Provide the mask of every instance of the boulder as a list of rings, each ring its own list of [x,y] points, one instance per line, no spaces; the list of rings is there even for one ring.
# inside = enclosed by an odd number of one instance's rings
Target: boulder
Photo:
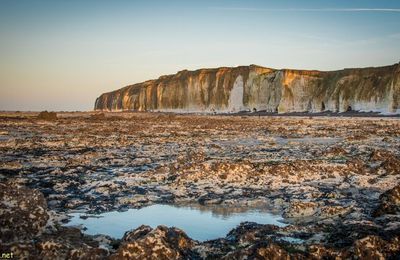
[[[16,242],[29,241],[42,233],[49,218],[47,211],[47,205],[45,200],[43,194],[36,190],[32,190],[22,186],[9,182],[7,183],[0,183],[0,243],[6,244]]]
[[[116,254],[111,255],[111,259],[155,259],[159,260],[178,259],[189,259],[193,258],[192,246],[196,243],[188,237],[182,230],[173,227],[169,228],[165,226],[159,226],[154,229],[148,226],[142,225],[136,229],[126,233],[123,238],[123,241],[121,245],[115,253]]]
[[[42,113],[41,111],[37,117],[38,119],[43,120],[57,120],[58,117],[56,112],[54,112],[42,111]]]
[[[379,200],[380,201],[379,205],[373,213],[373,217],[378,217],[383,215],[386,214],[398,214],[400,211],[400,184],[380,195]]]

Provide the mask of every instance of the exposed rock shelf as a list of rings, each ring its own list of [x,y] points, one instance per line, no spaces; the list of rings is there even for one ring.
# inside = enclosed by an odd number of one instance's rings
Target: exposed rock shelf
[[[387,114],[400,113],[400,63],[389,66],[371,68],[349,69],[327,72],[310,70],[272,69],[253,65],[230,68],[224,67],[213,69],[201,69],[194,71],[181,71],[173,75],[162,76],[155,80],[151,80],[125,87],[102,95],[96,99],[95,110],[110,111],[157,111],[180,112],[236,112],[246,110],[264,110],[270,112],[286,113],[291,112],[320,112],[324,111],[343,112],[350,110],[379,112]]]
[[[400,120],[391,118],[299,117],[246,117],[240,116],[174,115],[162,113],[105,113],[101,116],[93,116],[94,113],[57,113],[56,120],[42,120],[37,113],[3,112],[0,116],[0,219],[0,252],[9,253],[16,259],[126,259],[144,259],[144,255],[151,259],[400,259]],[[151,223],[138,223],[122,230],[127,231],[121,240],[102,235],[90,236],[82,233],[80,229],[63,226],[68,214],[79,211],[88,216],[94,213],[131,210],[157,204],[182,205],[197,205],[199,210],[211,207],[213,213],[226,216],[227,210],[239,212],[246,207],[256,207],[281,214],[288,225],[284,226],[244,222],[216,240],[200,241],[185,227],[176,224],[157,227]],[[186,221],[196,222],[196,217],[184,217]],[[122,221],[113,221],[111,226],[120,225]],[[168,216],[165,207],[161,214]]]

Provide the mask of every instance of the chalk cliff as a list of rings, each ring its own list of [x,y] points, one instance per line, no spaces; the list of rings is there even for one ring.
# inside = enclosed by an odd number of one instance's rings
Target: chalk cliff
[[[114,111],[124,111],[128,110],[143,111],[200,112],[237,112],[243,110],[266,110],[272,112],[319,112],[324,111],[343,112],[349,110],[382,112],[383,113],[400,113],[400,63],[390,66],[333,71],[295,70],[287,69],[277,70],[254,65],[230,68],[226,67],[211,69],[201,69],[194,71],[181,70],[178,74],[162,76],[157,79],[128,86],[102,95],[96,99],[95,110]]]

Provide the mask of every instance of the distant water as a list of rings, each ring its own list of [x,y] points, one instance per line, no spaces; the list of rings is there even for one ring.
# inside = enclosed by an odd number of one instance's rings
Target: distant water
[[[159,225],[173,226],[182,229],[190,237],[197,240],[202,241],[225,237],[230,230],[234,228],[242,222],[248,221],[263,224],[273,224],[279,226],[286,226],[281,221],[281,216],[272,214],[264,210],[258,209],[229,208],[221,207],[219,209],[215,206],[209,207],[181,207],[173,205],[153,205],[139,209],[132,209],[122,212],[114,211],[105,213],[98,215],[91,215],[86,219],[79,218],[81,215],[89,216],[81,213],[77,213],[69,214],[73,217],[67,225],[69,226],[82,225],[88,229],[84,232],[91,235],[100,234],[104,234],[116,238],[122,238],[125,232],[136,228],[142,225],[148,225],[155,228]]]

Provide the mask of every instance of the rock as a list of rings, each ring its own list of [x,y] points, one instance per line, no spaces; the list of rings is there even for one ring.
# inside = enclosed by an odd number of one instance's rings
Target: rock
[[[53,112],[43,111],[42,112],[41,111],[37,117],[38,119],[43,120],[57,120],[58,116],[57,118],[57,113]]]
[[[274,225],[264,225],[251,222],[242,222],[239,226],[232,230],[227,234],[226,238],[230,241],[241,244],[249,244],[265,239],[271,235],[276,233],[280,229]]]
[[[317,259],[346,259],[343,256],[342,252],[335,250],[334,249],[325,247],[321,245],[312,245],[308,247],[308,253],[310,257],[310,258]]]
[[[90,238],[83,235],[79,229],[68,227],[56,227],[55,230],[46,230],[46,225],[49,219],[46,203],[43,194],[36,190],[33,190],[10,182],[8,183],[0,183],[0,226],[1,230],[0,235],[0,248],[1,252],[12,252],[14,256],[19,258],[56,259],[103,259],[108,255],[108,251],[98,247],[98,243]]]
[[[49,218],[47,211],[47,206],[43,194],[36,190],[32,190],[10,182],[6,183],[0,183],[0,242],[5,244],[24,241],[29,241],[36,236],[42,233]]]
[[[144,225],[142,225],[134,230],[126,232],[123,237],[122,240],[122,241],[127,242],[132,242],[137,239],[139,239],[145,236],[153,230],[150,226]]]
[[[92,115],[91,114],[90,119],[98,120],[102,120],[106,118],[106,117],[104,113],[97,113]]]
[[[308,254],[312,257],[318,259],[398,259],[400,252],[400,242],[398,236],[390,240],[385,240],[377,236],[370,235],[360,239],[356,240],[350,247],[340,249],[333,247],[325,247],[321,245],[312,245],[308,247]]]
[[[57,231],[49,234],[45,234],[39,238],[36,244],[38,258],[43,259],[103,259],[109,254],[107,249],[97,247],[99,246],[98,242],[94,240],[90,237],[84,236],[79,229],[71,227],[60,227]]]
[[[294,218],[305,217],[314,215],[317,211],[318,207],[318,204],[314,202],[305,202],[297,201],[299,202],[295,202],[291,203],[284,213],[283,216],[289,218]]]
[[[173,75],[162,76],[157,79],[124,87],[125,88],[103,94],[95,101],[95,110],[114,111],[128,110],[178,112],[232,112],[258,110],[283,113],[290,112],[315,112],[328,111],[349,113],[353,110],[399,113],[400,95],[400,86],[399,82],[400,64],[395,64],[391,66],[373,68],[353,69],[326,72],[305,70],[293,70],[287,69],[277,70],[254,65],[230,68],[202,69],[194,71],[181,71]]]
[[[6,244],[0,243],[0,252],[8,254],[9,252],[13,256],[8,259],[33,259],[34,256],[37,256],[37,250],[33,242],[29,242],[21,241],[19,242],[10,243]]]
[[[222,257],[222,259],[267,259],[276,260],[305,259],[304,255],[299,254],[295,254],[291,255],[288,252],[278,245],[273,243],[262,242],[257,244],[246,247],[232,252],[227,254],[226,256]]]
[[[195,243],[195,242],[188,237],[184,232],[176,228],[169,228],[165,226],[159,226],[154,229],[148,226],[140,226],[140,227],[132,231],[125,233],[122,244],[118,249],[115,254],[111,255],[111,259],[187,259],[191,259],[194,253],[191,250]]]
[[[325,207],[321,207],[320,211],[318,214],[319,217],[326,218],[331,218],[335,216],[340,216],[349,212],[349,209],[341,206],[323,206]]]
[[[347,155],[346,149],[345,151],[342,147],[333,147],[323,152],[323,155],[329,157],[334,157],[343,156]]]
[[[400,242],[399,238],[396,238],[391,241],[386,241],[379,237],[375,236],[368,236],[364,238],[359,240],[354,243],[353,248],[354,257],[356,257],[359,259],[394,259],[400,256]]]
[[[386,174],[390,174],[395,175],[400,174],[400,160],[396,158],[391,158],[387,160],[386,160],[382,163],[381,167],[385,170]]]
[[[396,174],[400,174],[400,160],[397,156],[390,152],[383,150],[375,150],[371,155],[370,157],[372,161],[377,161],[381,163],[379,168],[378,169],[380,168],[384,170],[386,174],[391,174],[395,175]]]
[[[399,212],[400,212],[400,185],[398,185],[393,188],[389,190],[384,193],[379,197],[380,203],[377,209],[373,212],[373,217],[377,217],[381,216],[385,214],[395,214]]]
[[[370,160],[375,161],[384,161],[388,159],[389,158],[393,158],[394,156],[393,154],[388,151],[384,150],[375,150],[371,153],[370,158]]]
[[[355,241],[363,238],[368,236],[378,234],[380,230],[380,228],[372,223],[354,223],[352,224],[348,223],[344,224],[340,222],[336,225],[333,225],[325,229],[330,232],[325,236],[325,244],[337,248],[342,248],[351,246]]]

